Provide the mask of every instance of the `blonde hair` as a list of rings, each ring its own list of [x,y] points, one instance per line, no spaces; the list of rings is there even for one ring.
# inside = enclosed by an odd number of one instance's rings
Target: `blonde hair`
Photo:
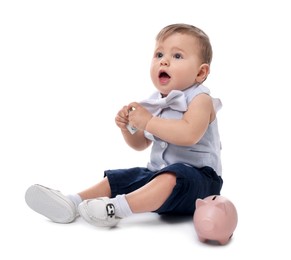
[[[197,39],[200,49],[200,54],[202,62],[210,65],[210,64],[212,60],[212,54],[213,56],[212,47],[209,38],[202,30],[192,25],[180,23],[176,24],[172,24],[165,27],[158,33],[156,37],[156,41],[162,41],[164,40],[171,35],[175,33],[187,34],[188,35],[192,36],[196,39]]]

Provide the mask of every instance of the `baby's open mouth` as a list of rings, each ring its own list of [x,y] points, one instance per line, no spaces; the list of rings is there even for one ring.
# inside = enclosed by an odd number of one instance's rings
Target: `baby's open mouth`
[[[163,85],[167,84],[170,80],[171,78],[169,74],[164,71],[161,71],[159,74],[159,78],[160,84],[164,84]]]
[[[162,72],[159,73],[159,78],[162,79],[167,79],[171,78],[167,73],[162,71]]]

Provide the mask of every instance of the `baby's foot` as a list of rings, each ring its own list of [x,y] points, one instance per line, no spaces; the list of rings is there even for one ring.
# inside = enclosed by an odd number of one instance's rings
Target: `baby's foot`
[[[26,202],[31,209],[57,223],[69,223],[75,220],[78,214],[75,204],[60,192],[56,190],[51,189],[38,184],[35,184],[28,188],[26,192],[25,197]]]
[[[79,203],[78,209],[81,216],[82,217],[89,223],[96,226],[103,227],[112,227],[116,225],[120,220],[120,218],[115,215],[115,208],[113,204],[111,203],[109,198],[105,197],[99,197],[101,198],[85,200],[80,205]]]

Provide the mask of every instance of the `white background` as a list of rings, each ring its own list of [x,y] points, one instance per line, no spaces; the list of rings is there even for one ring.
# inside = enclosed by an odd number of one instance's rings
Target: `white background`
[[[161,257],[165,259],[242,259],[284,256],[284,260],[290,258],[290,201],[289,197],[290,153],[290,103],[288,93],[290,86],[290,23],[289,1],[234,1],[228,0],[198,1],[194,0],[140,1],[129,0],[93,1],[56,0],[44,1],[7,1],[0,1],[0,139],[1,213],[0,218],[1,246],[0,259],[63,259],[156,259]],[[31,184],[38,183],[60,190],[66,193],[77,192],[94,184],[103,177],[103,170],[135,166],[145,166],[150,151],[136,152],[126,146],[114,122],[115,115],[123,105],[145,98],[154,91],[149,74],[149,67],[153,50],[155,36],[162,27],[176,22],[191,23],[203,29],[210,37],[213,46],[214,56],[211,73],[205,84],[215,97],[220,97],[224,105],[218,116],[223,148],[222,152],[224,186],[221,194],[232,200],[238,211],[239,221],[232,240],[225,247],[202,244],[197,239],[191,219],[161,219],[155,214],[141,214],[123,220],[117,228],[110,230],[98,229],[80,220],[70,225],[60,225],[52,223],[29,209],[24,202],[25,191]]]

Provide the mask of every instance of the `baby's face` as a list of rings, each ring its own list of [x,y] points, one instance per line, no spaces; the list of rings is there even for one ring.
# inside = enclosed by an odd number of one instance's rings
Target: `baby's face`
[[[197,82],[197,76],[200,72],[201,60],[199,57],[199,53],[200,49],[196,40],[194,37],[186,34],[174,33],[162,41],[158,41],[156,44],[150,70],[152,82],[155,86],[162,94],[167,95],[172,90],[183,90],[191,86]]]

